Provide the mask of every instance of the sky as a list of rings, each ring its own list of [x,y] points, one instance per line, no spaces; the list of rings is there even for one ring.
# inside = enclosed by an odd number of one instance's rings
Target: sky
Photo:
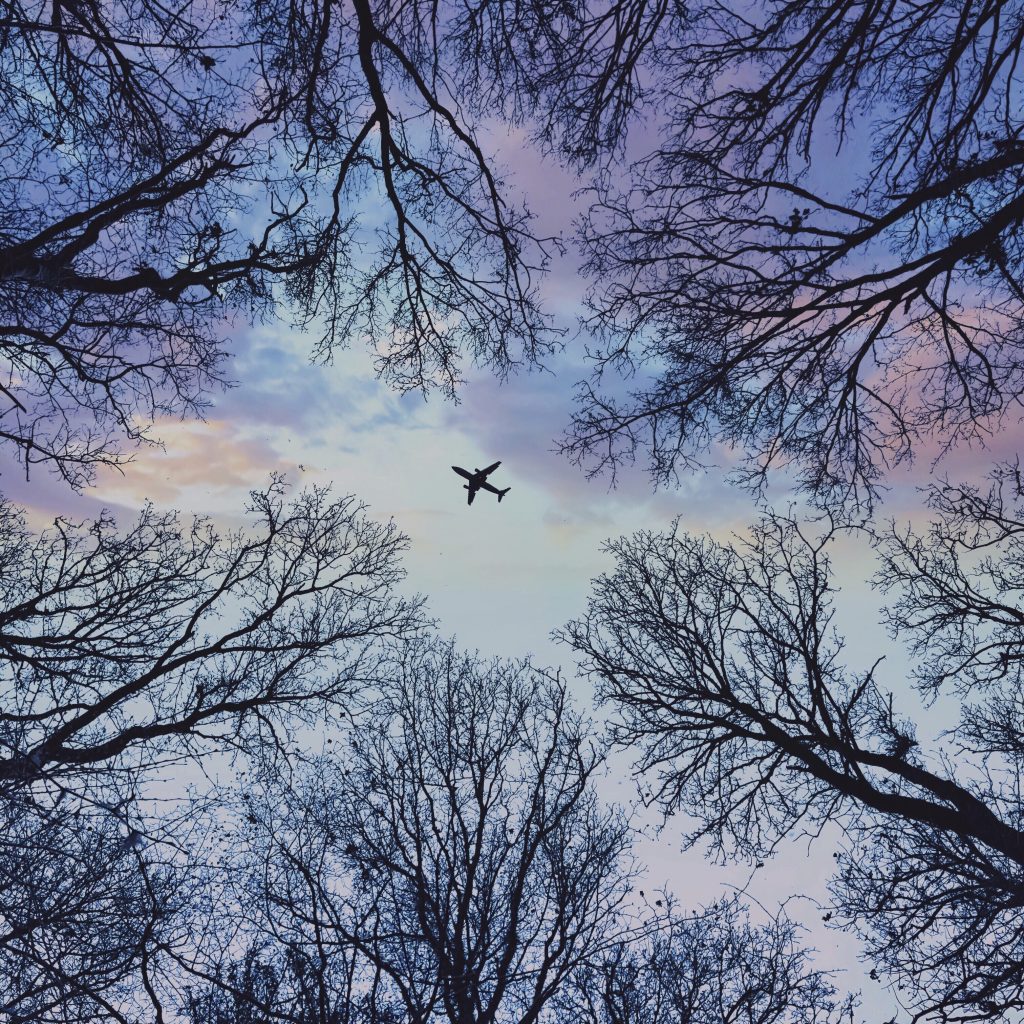
[[[370,353],[358,338],[328,366],[310,363],[311,338],[280,324],[232,328],[230,374],[237,385],[214,398],[205,421],[159,421],[153,430],[164,446],[140,450],[122,473],[102,470],[93,488],[74,496],[58,481],[40,472],[27,484],[11,462],[0,465],[5,495],[26,507],[33,525],[46,526],[57,514],[87,518],[103,508],[129,519],[144,501],[237,525],[248,493],[279,472],[297,487],[317,482],[360,497],[377,520],[393,519],[409,538],[407,590],[424,594],[442,633],[488,657],[533,655],[541,664],[558,665],[573,679],[572,656],[552,641],[551,632],[584,612],[591,579],[612,566],[602,542],[641,529],[664,530],[677,516],[685,529],[722,537],[741,531],[756,515],[751,497],[725,483],[722,467],[685,479],[677,489],[654,491],[642,466],[624,472],[613,490],[606,478],[590,479],[553,450],[570,417],[574,384],[586,374],[582,339],[572,335],[585,286],[571,252],[555,259],[542,288],[546,309],[570,332],[567,350],[550,358],[544,371],[523,372],[500,384],[487,372],[469,370],[457,404],[413,393],[400,397],[374,378]],[[832,858],[797,845],[769,864],[750,882],[750,894],[772,909],[791,892],[808,893],[789,910],[808,925],[826,966],[851,968],[857,985],[855,940],[822,927],[813,900],[823,900]],[[871,568],[863,543],[851,541],[840,547],[835,561],[842,590],[839,621],[862,665],[889,651],[883,681],[898,689],[905,679],[906,663],[879,626],[878,600],[865,581]],[[539,234],[569,234],[581,180],[537,155],[519,134],[493,139],[496,156],[536,215]],[[678,828],[644,835],[639,848],[653,886],[669,884],[684,904],[706,903],[748,882],[750,868],[721,869],[678,851]],[[490,482],[512,490],[501,504],[482,491],[471,508],[452,464],[474,469],[501,460]],[[901,481],[887,512],[905,517],[914,511],[913,488],[928,472],[927,460]],[[621,761],[603,785],[609,798],[628,803],[634,795]],[[887,998],[868,992],[861,1017],[893,1012]],[[574,678],[572,687],[583,704],[590,700],[586,683]]]
[[[554,449],[569,420],[574,384],[588,373],[575,329],[585,285],[571,252],[555,259],[543,285],[544,307],[568,333],[566,350],[546,360],[544,369],[522,372],[501,384],[489,372],[468,366],[457,404],[418,393],[398,395],[375,378],[367,343],[357,338],[327,366],[309,362],[313,339],[279,322],[248,328],[241,321],[230,327],[228,375],[236,386],[214,396],[204,421],[159,420],[151,431],[164,447],[139,449],[123,472],[102,469],[93,488],[73,496],[61,482],[35,470],[28,485],[12,462],[0,463],[5,494],[28,508],[34,525],[46,525],[56,514],[89,516],[105,508],[127,518],[147,499],[162,507],[210,515],[226,523],[237,521],[248,493],[281,472],[295,486],[329,483],[337,492],[358,494],[376,519],[394,519],[411,540],[406,562],[410,588],[426,595],[443,632],[484,653],[517,656],[532,652],[547,662],[565,654],[552,647],[548,633],[582,610],[590,579],[611,564],[600,551],[603,540],[642,528],[663,529],[678,515],[690,529],[739,530],[750,517],[750,499],[723,484],[720,473],[693,477],[675,491],[654,492],[642,466],[623,473],[612,490],[606,477],[590,481]],[[536,154],[521,133],[492,139],[496,163],[507,166],[514,189],[529,202],[539,235],[568,235],[581,202],[572,199],[582,180]],[[483,492],[470,509],[453,464],[472,469],[502,461],[490,482],[513,488],[502,504]]]

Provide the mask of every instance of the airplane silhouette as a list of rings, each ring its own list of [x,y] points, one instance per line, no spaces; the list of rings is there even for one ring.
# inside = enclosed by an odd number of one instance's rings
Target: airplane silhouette
[[[477,469],[472,473],[458,466],[452,466],[453,470],[469,482],[463,486],[468,492],[468,504],[472,504],[477,492],[481,489],[497,494],[499,504],[504,496],[511,488],[499,489],[486,482],[486,477],[500,465],[500,461],[482,470]]]

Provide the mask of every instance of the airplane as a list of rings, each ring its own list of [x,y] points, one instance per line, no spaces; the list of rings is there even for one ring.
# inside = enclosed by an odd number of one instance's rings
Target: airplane
[[[499,460],[483,470],[475,469],[473,474],[459,466],[452,466],[453,470],[469,482],[463,486],[468,492],[468,504],[472,504],[476,494],[481,488],[497,494],[499,504],[504,496],[511,488],[499,489],[486,482],[485,478],[501,464]]]

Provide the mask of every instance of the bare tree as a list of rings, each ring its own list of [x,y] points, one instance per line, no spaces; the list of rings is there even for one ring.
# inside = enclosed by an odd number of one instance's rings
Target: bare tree
[[[839,1001],[827,975],[810,967],[808,953],[797,945],[797,928],[783,916],[754,928],[735,901],[725,901],[689,918],[680,915],[670,903],[648,934],[613,946],[595,963],[577,972],[558,1019],[598,1024],[729,1024],[741,1022],[764,1024],[837,1021],[855,1005],[852,1000]]]
[[[590,782],[600,761],[559,680],[522,663],[484,662],[439,643],[410,649],[379,696],[354,722],[350,751],[340,760],[326,759],[317,774],[283,800],[277,793],[248,805],[250,843],[263,847],[262,919],[281,947],[298,949],[329,978],[335,960],[356,949],[376,1020],[449,1021],[461,1024],[540,1021],[572,973],[613,937],[626,896],[628,827],[617,813],[599,808]],[[338,983],[328,985],[324,1004],[335,1005]]]
[[[956,1020],[993,1018],[1024,1005],[1024,873],[1024,822],[1021,815],[1020,676],[1010,659],[1014,641],[1003,621],[1021,615],[1011,581],[1018,578],[1015,522],[994,497],[947,487],[935,492],[936,507],[947,514],[925,541],[897,531],[882,544],[884,585],[904,588],[890,620],[899,636],[913,632],[930,692],[952,680],[973,689],[987,672],[986,686],[941,743],[928,752],[876,679],[876,666],[852,672],[843,665],[844,642],[835,629],[829,550],[835,528],[812,530],[771,514],[745,539],[728,545],[684,534],[640,534],[610,545],[618,567],[597,581],[587,617],[569,626],[564,635],[582,656],[603,700],[616,710],[616,739],[639,750],[637,767],[646,793],[668,812],[684,809],[698,821],[690,838],[706,837],[725,856],[764,857],[797,827],[815,837],[828,821],[842,827],[850,844],[838,857],[831,916],[865,936],[868,954],[920,1017]],[[990,563],[969,568],[961,556],[965,548],[989,552]]]
[[[598,160],[622,151],[629,126],[648,105],[657,91],[650,85],[649,58],[687,22],[687,10],[679,0],[619,0],[599,5],[576,0],[553,4],[537,0],[504,0],[500,3],[465,3],[459,25],[458,64],[467,71],[461,90],[467,102],[502,111],[507,118],[531,131],[545,150],[563,156],[582,169]]]
[[[134,842],[113,816],[72,795],[57,801],[37,787],[0,799],[3,827],[0,845],[0,964],[3,992],[0,1008],[8,1020],[51,1022],[133,1019],[143,987],[139,980],[140,965],[155,932],[164,937],[159,918],[181,909],[166,871],[148,887],[139,870]]]
[[[286,979],[280,966],[259,957],[259,950],[250,950],[240,962],[230,965],[221,983],[190,994],[188,1009],[190,1021],[194,1024],[263,1024],[273,1019],[274,1006],[279,1005]]]
[[[59,520],[49,532],[31,536],[17,510],[5,505],[0,516],[0,560],[4,582],[0,624],[0,745],[0,798],[6,825],[0,848],[0,966],[6,1011],[15,1019],[62,1020],[112,1012],[119,985],[159,1006],[159,964],[195,947],[175,922],[207,875],[185,871],[207,860],[200,805],[188,803],[183,783],[161,792],[160,781],[216,754],[273,756],[290,752],[296,734],[377,677],[389,641],[412,636],[419,627],[419,604],[393,592],[402,575],[397,559],[406,542],[392,525],[375,525],[352,498],[332,499],[326,490],[311,490],[288,502],[281,483],[251,497],[252,530],[219,536],[207,521],[183,526],[175,515],[144,508],[137,523],[120,533],[109,518],[81,527]]]
[[[0,398],[0,434],[26,465],[46,463],[76,486],[88,481],[97,463],[118,464],[126,439],[143,439],[153,416],[195,413],[221,377],[227,317],[264,315],[283,297],[287,313],[322,332],[315,353],[325,359],[355,333],[369,334],[377,348],[379,372],[400,388],[454,390],[463,355],[506,373],[515,363],[536,359],[552,343],[533,299],[533,274],[546,258],[520,212],[508,205],[458,97],[463,68],[448,63],[464,33],[462,22],[416,3],[251,0],[217,10],[198,2],[170,9],[150,0],[125,0],[102,8],[74,0],[7,0],[0,8],[0,155],[6,171],[0,190]],[[373,228],[359,229],[360,209],[373,206]]]
[[[283,714],[312,715],[343,703],[380,669],[381,639],[405,635],[416,626],[417,604],[397,597],[392,590],[403,574],[396,560],[406,541],[393,525],[373,524],[353,498],[331,499],[325,488],[307,491],[288,504],[281,484],[253,493],[249,510],[256,530],[220,537],[209,522],[198,519],[183,529],[176,514],[144,508],[137,523],[121,535],[106,518],[83,528],[58,520],[52,530],[31,538],[16,509],[3,508],[4,606],[0,613],[5,691],[0,779],[14,786],[55,775],[66,778],[124,755],[150,757],[163,746],[196,737],[240,747],[252,731],[260,742],[274,739],[274,719]]]
[[[910,530],[890,530],[881,549],[885,561],[878,581],[898,598],[887,613],[892,632],[909,637],[920,662],[915,681],[924,694],[934,697],[951,688],[960,696],[1004,694],[1000,711],[990,718],[992,728],[1013,708],[1013,696],[1020,684],[1020,664],[1024,646],[1020,605],[1024,586],[1024,510],[1021,505],[1024,493],[1019,464],[997,466],[985,486],[942,483],[931,486],[925,496],[935,518],[923,538]],[[1008,729],[1007,740],[1015,727],[1016,715],[1002,720]]]
[[[746,451],[748,479],[756,484],[773,463],[788,467],[821,501],[869,505],[884,470],[913,456],[920,446],[984,439],[1020,410],[1022,301],[1021,258],[1024,147],[1016,105],[1022,38],[1017,14],[992,1],[953,6],[934,0],[912,10],[844,1],[778,0],[753,9],[714,2],[689,5],[686,18],[666,21],[629,60],[644,67],[663,130],[660,143],[625,172],[613,165],[600,181],[581,237],[595,283],[590,324],[602,340],[595,377],[585,386],[565,448],[597,470],[646,451],[658,481],[699,464],[719,442]],[[619,381],[622,373],[636,378],[628,396]]]
[[[364,1021],[368,1024],[397,1024],[398,1019],[376,1014],[372,1000],[367,993],[354,991],[355,974],[351,971],[332,977],[334,984],[330,997],[325,999],[326,965],[320,959],[310,962],[299,947],[275,947],[264,946],[247,950],[244,957],[232,963],[218,976],[197,990],[191,990],[188,1000],[188,1018],[192,1024],[274,1024],[285,1021],[295,1024],[351,1024]],[[343,959],[336,947],[331,958],[335,966]]]

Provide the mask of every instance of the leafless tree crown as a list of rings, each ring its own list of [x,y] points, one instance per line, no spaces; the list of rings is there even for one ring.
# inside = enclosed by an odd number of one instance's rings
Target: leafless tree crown
[[[0,509],[0,685],[4,691],[0,719],[0,981],[3,1011],[16,1021],[151,1020],[167,970],[204,945],[189,926],[195,902],[207,906],[216,891],[213,841],[202,833],[218,826],[202,805],[203,770],[219,752],[222,760],[287,765],[301,748],[299,736],[379,677],[388,645],[420,630],[419,603],[396,595],[404,539],[395,528],[370,522],[357,502],[314,489],[290,501],[278,485],[251,497],[252,529],[220,536],[208,522],[183,523],[148,506],[134,525],[120,532],[108,518],[82,527],[59,520],[50,531],[34,537],[9,505]]]
[[[417,3],[290,4],[255,0],[236,5],[186,4],[173,10],[146,0],[105,5],[11,1],[0,10],[0,276],[0,435],[28,466],[45,463],[77,487],[90,479],[97,464],[118,464],[126,441],[145,439],[153,417],[196,413],[224,374],[225,338],[236,315],[251,321],[281,304],[301,324],[321,332],[314,353],[324,359],[355,335],[369,335],[376,347],[378,371],[397,387],[453,392],[466,357],[503,373],[546,352],[553,340],[535,304],[534,275],[546,260],[545,249],[530,233],[525,212],[510,205],[475,133],[461,87],[481,75],[496,44],[471,11],[446,13]],[[475,25],[476,48],[467,50],[466,20]]]
[[[699,821],[690,840],[709,839],[722,855],[756,858],[770,854],[795,828],[815,837],[829,824],[844,830],[849,846],[838,857],[830,917],[861,932],[875,967],[919,1017],[953,1020],[991,1019],[1024,1005],[1022,906],[1024,902],[1024,828],[1020,800],[1022,739],[1020,658],[1019,478],[1013,466],[999,473],[990,491],[939,484],[931,495],[937,519],[926,536],[895,528],[879,538],[879,585],[894,595],[888,619],[897,637],[908,639],[918,659],[920,687],[934,700],[951,688],[964,701],[959,722],[934,745],[926,745],[877,679],[878,666],[853,671],[844,665],[844,642],[833,626],[835,596],[830,556],[836,528],[813,529],[771,514],[744,540],[726,544],[683,533],[641,534],[611,544],[617,568],[597,581],[587,617],[570,625],[563,636],[583,657],[604,702],[615,712],[615,738],[638,751],[637,771],[643,792],[667,811],[684,810]]]
[[[599,807],[591,780],[600,760],[559,680],[522,663],[484,662],[438,641],[405,650],[390,679],[356,715],[348,751],[325,759],[300,784],[283,793],[278,783],[245,799],[241,818],[247,839],[238,849],[263,851],[244,875],[254,944],[294,951],[318,977],[326,1005],[342,1016],[362,1004],[369,1019],[530,1024],[549,1019],[552,1004],[575,971],[625,930],[629,830],[621,814]]]
[[[702,2],[659,28],[645,49],[647,80],[661,116],[661,139],[624,174],[614,165],[597,185],[581,237],[594,281],[591,326],[603,340],[594,379],[584,385],[566,449],[598,470],[644,451],[661,482],[700,462],[720,443],[737,446],[748,455],[748,479],[757,483],[770,465],[789,468],[812,494],[832,504],[868,506],[887,469],[924,450],[928,459],[950,444],[988,439],[1002,424],[1018,422],[1021,385],[1021,225],[1020,16],[1000,3],[927,3],[910,11],[890,5],[782,0],[751,8]],[[621,374],[635,379],[627,395]]]

